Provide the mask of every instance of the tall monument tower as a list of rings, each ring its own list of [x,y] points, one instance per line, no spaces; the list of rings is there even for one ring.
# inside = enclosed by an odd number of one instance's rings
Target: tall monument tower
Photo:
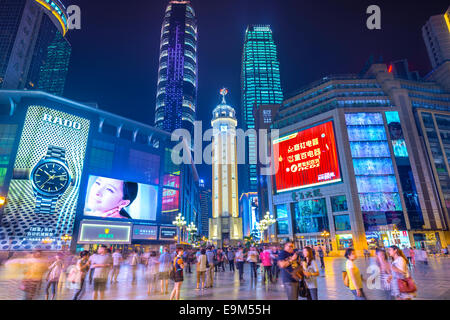
[[[242,220],[239,216],[238,201],[237,149],[236,144],[236,130],[237,124],[236,113],[233,107],[227,105],[225,98],[228,92],[227,89],[223,89],[219,92],[222,96],[222,102],[213,110],[213,118],[211,123],[214,130],[212,145],[212,183],[213,189],[212,198],[213,212],[212,217],[209,222],[209,238],[219,246],[234,244],[242,240]]]

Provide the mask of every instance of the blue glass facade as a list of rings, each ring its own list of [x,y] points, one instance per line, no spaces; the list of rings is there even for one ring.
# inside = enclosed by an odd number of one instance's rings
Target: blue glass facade
[[[295,225],[295,233],[317,233],[321,232],[325,230],[329,230],[329,226],[327,210],[326,201],[325,197],[320,199],[306,200],[297,202],[293,204],[294,219]]]
[[[401,205],[397,181],[393,168],[393,164],[389,147],[382,113],[349,113],[345,115],[347,128],[353,160],[354,170],[363,218],[366,231],[369,231],[381,225],[391,225],[395,224],[400,230],[406,230],[406,226]]]
[[[197,30],[197,22],[195,17],[195,13],[189,1],[170,1],[166,9],[165,15],[161,32],[160,52],[158,78],[155,123],[156,127],[169,132],[182,128],[187,129],[192,135],[194,122],[196,118],[197,92],[197,76],[198,72],[197,63],[197,43],[198,39]]]

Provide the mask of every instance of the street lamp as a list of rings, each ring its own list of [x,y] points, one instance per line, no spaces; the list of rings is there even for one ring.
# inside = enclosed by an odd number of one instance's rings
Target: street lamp
[[[197,228],[193,222],[191,222],[186,228],[187,232],[188,230],[190,240],[192,241],[193,232],[194,234],[197,230]]]
[[[66,244],[67,242],[72,240],[72,237],[70,235],[66,234],[62,236],[61,239],[64,243],[64,247],[66,247]]]
[[[321,236],[325,239],[325,243],[327,250],[329,246],[328,239],[330,235],[330,233],[328,231],[324,230],[321,234]]]
[[[6,203],[6,197],[2,196],[0,196],[0,208],[2,208]]]
[[[177,232],[178,234],[177,239],[177,243],[179,243],[181,236],[181,234],[180,229],[186,226],[186,222],[184,216],[183,217],[181,213],[179,213],[175,220],[171,223],[177,227]]]
[[[273,215],[270,214],[270,212],[266,212],[266,214],[261,222],[261,224],[263,227],[262,233],[262,237],[264,240],[265,236],[264,232],[271,226],[276,223],[276,219],[274,219]]]

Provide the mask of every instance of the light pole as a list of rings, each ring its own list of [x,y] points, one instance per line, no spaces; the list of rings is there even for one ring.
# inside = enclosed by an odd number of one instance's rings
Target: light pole
[[[187,232],[188,231],[189,235],[189,239],[192,243],[192,237],[194,232],[195,233],[197,230],[197,228],[193,222],[191,222],[186,228]]]
[[[274,219],[273,215],[270,215],[270,212],[267,212],[262,221],[265,227],[265,228],[263,232],[266,231],[271,226],[276,223],[276,219]],[[263,233],[263,238],[265,238],[265,234]]]
[[[325,240],[325,245],[327,249],[329,248],[328,239],[330,235],[330,233],[328,231],[324,230],[321,234],[321,235]]]
[[[61,239],[64,243],[64,247],[63,250],[65,249],[66,245],[67,242],[72,240],[72,237],[70,235],[66,234],[62,236]]]
[[[183,217],[181,213],[179,213],[175,220],[171,223],[177,227],[177,235],[178,233],[177,239],[177,243],[179,243],[180,242],[181,234],[180,230],[185,226],[186,226],[186,222],[184,216]]]

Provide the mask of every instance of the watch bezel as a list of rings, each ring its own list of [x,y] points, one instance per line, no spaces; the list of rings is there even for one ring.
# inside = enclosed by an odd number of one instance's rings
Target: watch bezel
[[[58,159],[54,158],[50,158],[48,159],[43,159],[38,162],[33,169],[30,174],[30,178],[32,185],[33,188],[38,194],[43,195],[49,197],[58,197],[62,195],[68,188],[71,184],[72,180],[72,177],[69,169],[66,163]],[[50,163],[55,163],[65,168],[68,174],[68,180],[65,187],[64,187],[60,190],[58,192],[52,193],[46,192],[39,188],[35,183],[33,178],[35,173],[37,169],[43,165]]]

